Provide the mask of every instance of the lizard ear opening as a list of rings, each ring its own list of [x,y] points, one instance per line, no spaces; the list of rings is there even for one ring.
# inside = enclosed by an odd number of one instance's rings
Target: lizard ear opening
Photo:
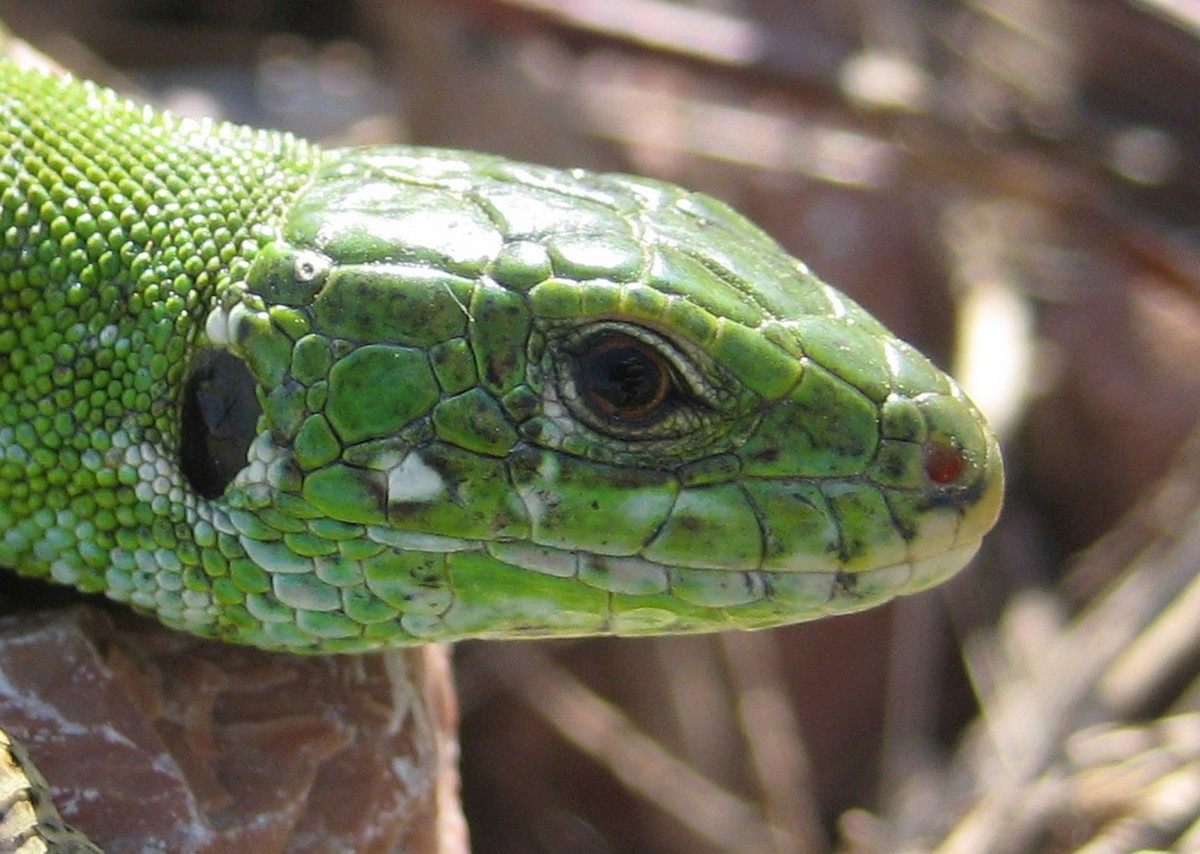
[[[181,469],[194,490],[203,497],[211,499],[221,495],[240,470],[246,466],[248,450],[257,432],[257,422],[262,410],[255,392],[255,380],[244,362],[227,351],[209,348],[201,351],[195,359],[185,385],[181,411],[180,440]]]

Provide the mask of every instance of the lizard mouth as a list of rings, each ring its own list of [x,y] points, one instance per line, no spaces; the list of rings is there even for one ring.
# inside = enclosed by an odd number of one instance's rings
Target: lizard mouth
[[[604,631],[628,634],[714,630],[724,624],[762,628],[866,609],[902,595],[915,593],[937,585],[962,569],[977,553],[984,535],[992,528],[1000,512],[1004,485],[1000,450],[995,437],[989,434],[970,464],[971,474],[955,473],[931,495],[900,555],[861,555],[850,567],[831,560],[823,565],[812,555],[778,557],[767,565],[723,568],[672,566],[637,555],[614,556],[564,550],[522,542],[494,542],[483,545],[490,556],[506,564],[549,576],[575,580],[611,593]],[[958,466],[937,457],[943,449],[933,448],[930,481]],[[443,617],[447,624],[455,622],[454,606]],[[662,597],[668,597],[683,607],[664,607]]]
[[[570,584],[576,579],[608,591],[607,598],[596,601],[599,607],[584,614],[567,614],[548,607],[542,596],[526,599],[516,590],[503,607],[508,616],[501,636],[558,636],[601,633],[627,636],[708,632],[731,627],[746,629],[768,628],[868,609],[901,595],[929,588],[957,572],[978,551],[978,539],[931,556],[853,573],[838,570],[806,571],[674,569],[639,558],[610,558],[566,553],[529,546],[493,544],[486,551],[509,565],[535,568],[547,575],[564,576],[545,580]],[[406,618],[405,625],[415,638],[480,635],[470,627],[476,619],[471,602],[454,600],[440,615]],[[567,577],[568,566],[575,574]]]

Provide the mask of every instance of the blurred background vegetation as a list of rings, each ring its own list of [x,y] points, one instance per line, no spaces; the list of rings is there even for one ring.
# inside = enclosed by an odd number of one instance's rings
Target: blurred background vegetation
[[[463,795],[475,852],[771,852],[845,850],[1110,851],[1200,844],[1200,737],[1154,720],[1193,721],[1199,612],[1187,599],[1196,566],[1197,453],[1190,437],[1200,398],[1200,96],[1200,13],[1184,0],[899,0],[797,3],[793,0],[195,0],[0,0],[0,17],[17,33],[77,72],[185,112],[287,129],[336,145],[399,141],[482,149],[545,163],[650,174],[704,190],[732,203],[940,364],[955,369],[1004,435],[1010,483],[1005,517],[971,568],[940,590],[872,612],[757,634],[675,639],[463,644],[456,651],[461,718]]]

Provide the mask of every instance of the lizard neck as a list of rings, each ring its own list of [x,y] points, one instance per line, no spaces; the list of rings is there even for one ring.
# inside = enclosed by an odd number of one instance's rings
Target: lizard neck
[[[257,250],[274,238],[281,215],[323,156],[316,147],[287,135],[154,113],[98,86],[49,77],[0,61],[0,422],[0,530],[10,531],[9,544],[0,546],[0,563],[34,575],[49,574],[56,557],[25,543],[20,529],[38,515],[71,513],[79,502],[109,504],[95,519],[101,523],[136,508],[126,449],[151,443],[163,458],[178,457],[180,397],[191,354],[210,308],[227,291],[238,288]],[[98,578],[73,578],[78,586],[100,586]]]

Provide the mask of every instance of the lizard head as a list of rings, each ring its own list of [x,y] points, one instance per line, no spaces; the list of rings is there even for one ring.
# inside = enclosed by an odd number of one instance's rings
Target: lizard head
[[[933,584],[964,565],[998,515],[1003,478],[997,443],[978,412],[950,379],[724,205],[657,181],[544,169],[462,152],[391,148],[323,152],[290,136],[160,114],[99,88],[0,66],[8,179],[0,196],[0,281],[9,297],[0,311],[0,444],[7,473],[0,493],[2,563],[153,611],[167,625],[267,647],[320,652],[472,636],[672,632],[775,625],[868,606]]]
[[[957,384],[842,294],[827,286],[748,221],[713,199],[649,180],[546,169],[456,152],[387,147],[334,153],[296,198],[275,238],[257,253],[245,281],[218,296],[187,382],[181,443],[184,471],[200,497],[199,514],[230,540],[227,575],[217,575],[241,638],[264,646],[346,648],[456,637],[686,631],[775,625],[862,608],[933,585],[965,565],[1000,512],[1002,469],[997,441]]]

